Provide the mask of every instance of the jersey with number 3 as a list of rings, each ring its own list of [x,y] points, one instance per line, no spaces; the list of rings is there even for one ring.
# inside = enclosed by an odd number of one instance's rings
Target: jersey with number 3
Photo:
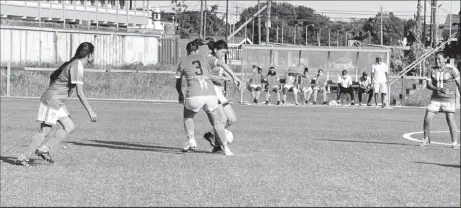
[[[176,78],[186,77],[185,78],[187,82],[187,87],[186,98],[190,97],[203,96],[209,96],[216,95],[212,82],[210,78],[210,73],[211,69],[216,67],[216,61],[214,57],[207,57],[200,55],[192,55],[184,58],[179,64],[178,69],[175,75]]]

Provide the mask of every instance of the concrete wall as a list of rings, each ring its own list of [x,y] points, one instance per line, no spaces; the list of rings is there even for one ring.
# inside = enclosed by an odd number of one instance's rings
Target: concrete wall
[[[143,36],[134,36],[111,34],[84,33],[72,32],[66,32],[31,30],[22,30],[8,29],[0,28],[0,50],[2,62],[9,60],[16,62],[63,62],[69,60],[74,54],[79,44],[83,42],[92,42],[95,46],[95,64],[100,65],[113,65],[117,66],[137,62],[141,62],[144,64],[154,64],[158,63],[158,48],[159,40],[157,37]]]

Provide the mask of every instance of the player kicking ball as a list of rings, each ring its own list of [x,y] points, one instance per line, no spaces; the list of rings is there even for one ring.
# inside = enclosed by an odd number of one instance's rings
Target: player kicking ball
[[[212,126],[221,140],[218,141],[223,150],[225,155],[233,155],[233,154],[228,146],[225,135],[224,127],[225,120],[222,120],[223,116],[219,116],[218,103],[217,96],[210,78],[210,73],[211,69],[219,66],[232,75],[232,73],[229,67],[221,62],[212,57],[207,57],[197,54],[200,46],[206,44],[201,39],[197,39],[188,43],[186,47],[188,55],[179,63],[177,71],[175,75],[176,79],[176,89],[178,92],[179,96],[178,100],[180,104],[184,104],[184,124],[188,140],[188,141],[183,149],[184,153],[190,150],[195,150],[197,145],[194,134],[194,116],[203,108],[205,112],[206,112]],[[182,77],[186,77],[187,85],[186,97],[184,97],[181,86],[182,84]],[[236,85],[240,87],[240,81],[234,74],[233,80]]]
[[[236,116],[235,112],[230,104],[228,100],[223,93],[223,89],[221,81],[228,81],[228,78],[236,75],[231,75],[221,67],[217,67],[212,69],[212,73],[211,77],[212,81],[218,100],[219,108],[218,106],[219,115],[223,117],[219,119],[225,122],[225,128],[226,138],[229,145],[233,141],[229,141],[231,137],[227,136],[233,134],[227,129],[236,122]],[[217,66],[219,61],[219,64],[225,64],[222,61],[228,49],[228,45],[224,40],[220,40],[216,42],[212,40],[208,39],[209,40],[208,45],[209,50],[211,51],[210,56],[214,58]],[[222,151],[222,148],[218,145],[220,139],[214,130],[212,130],[204,134],[204,139],[208,141],[213,148],[212,152]]]
[[[443,52],[437,52],[435,56],[435,67],[432,68],[427,77],[427,88],[432,91],[431,102],[427,108],[424,120],[424,137],[421,146],[424,146],[430,143],[430,129],[432,120],[438,112],[445,112],[446,118],[451,136],[452,142],[452,146],[455,150],[460,148],[459,137],[455,116],[456,106],[455,108],[456,90],[461,90],[460,79],[460,73],[458,69],[452,66],[447,64]]]
[[[94,47],[91,43],[85,42],[79,45],[73,58],[65,63],[51,74],[49,87],[42,96],[37,119],[41,124],[39,132],[33,136],[27,148],[16,160],[17,165],[29,166],[29,158],[33,153],[50,163],[55,163],[50,154],[50,148],[67,138],[74,130],[75,126],[66,108],[65,103],[72,94],[75,88],[77,89],[77,95],[85,109],[87,110],[92,122],[96,122],[96,116],[89,104],[84,93],[83,81],[84,73],[84,65],[93,62],[93,57]],[[50,138],[45,144],[42,144],[51,131],[58,121],[64,127],[55,133],[55,137]]]

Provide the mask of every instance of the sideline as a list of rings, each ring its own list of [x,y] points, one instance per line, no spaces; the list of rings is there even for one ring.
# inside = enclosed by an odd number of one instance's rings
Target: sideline
[[[402,137],[405,139],[412,141],[414,141],[420,143],[422,142],[421,139],[416,139],[411,136],[417,134],[421,134],[425,133],[422,131],[418,131],[420,132],[412,132],[404,134],[403,135]],[[430,144],[435,144],[448,146],[452,146],[452,143],[446,143],[434,142],[432,140]],[[449,133],[449,131],[431,131],[431,135],[433,133]],[[458,132],[460,132],[459,130]]]

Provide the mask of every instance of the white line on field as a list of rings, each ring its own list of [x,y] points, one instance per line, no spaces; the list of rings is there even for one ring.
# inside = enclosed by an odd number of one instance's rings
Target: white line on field
[[[416,139],[412,137],[412,135],[417,134],[422,134],[425,132],[421,131],[419,132],[413,132],[407,133],[403,135],[403,138],[408,140],[417,142],[421,143],[422,142],[421,139]],[[452,143],[446,143],[432,142],[431,140],[431,144],[436,144],[441,145],[452,146]],[[429,133],[449,133],[449,131],[432,131]],[[459,130],[458,132],[460,132]]]

